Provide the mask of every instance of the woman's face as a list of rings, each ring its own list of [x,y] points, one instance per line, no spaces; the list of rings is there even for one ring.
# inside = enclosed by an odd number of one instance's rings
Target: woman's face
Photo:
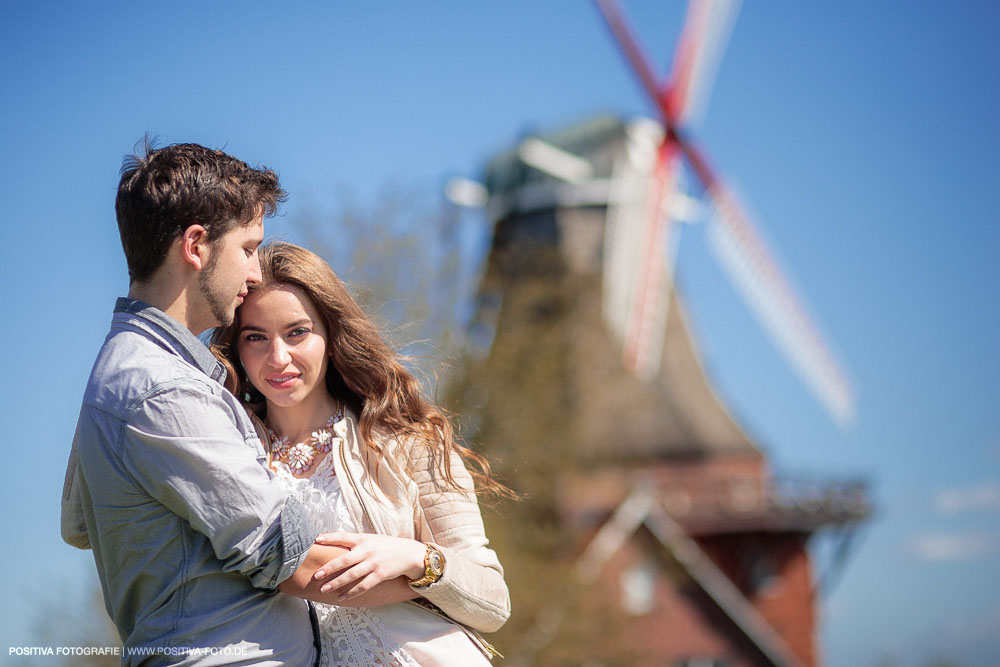
[[[329,361],[327,340],[328,334],[322,319],[312,302],[300,288],[290,285],[282,285],[277,288],[250,292],[238,312],[240,326],[237,337],[237,351],[250,381],[264,396],[270,405],[290,407],[300,404],[318,390],[325,391],[325,375]]]

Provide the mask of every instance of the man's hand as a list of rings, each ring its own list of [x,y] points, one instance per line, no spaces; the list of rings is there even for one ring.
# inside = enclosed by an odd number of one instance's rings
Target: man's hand
[[[350,550],[333,558],[319,568],[313,576],[314,580],[319,581],[332,577],[320,586],[320,592],[325,593],[336,591],[339,604],[365,594],[380,583],[402,577],[412,580],[421,577],[425,572],[424,559],[427,550],[424,544],[415,540],[397,537],[362,533],[328,533],[316,537],[316,543],[321,545],[346,547]]]

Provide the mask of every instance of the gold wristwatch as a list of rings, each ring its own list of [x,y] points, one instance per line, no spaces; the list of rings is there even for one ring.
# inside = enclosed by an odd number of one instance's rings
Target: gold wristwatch
[[[438,581],[444,573],[445,561],[445,557],[439,549],[430,543],[425,543],[426,551],[424,559],[425,571],[423,576],[417,579],[409,581],[409,585],[414,588],[424,588]]]

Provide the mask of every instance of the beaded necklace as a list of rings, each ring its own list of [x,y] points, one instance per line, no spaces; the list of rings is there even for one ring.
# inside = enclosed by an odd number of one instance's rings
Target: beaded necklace
[[[325,422],[324,426],[312,432],[310,436],[303,441],[293,444],[288,437],[279,437],[268,425],[268,432],[270,439],[270,450],[273,457],[286,463],[294,474],[302,475],[311,469],[318,454],[331,452],[336,437],[333,431],[333,426],[344,418],[343,404],[338,402],[337,411]]]

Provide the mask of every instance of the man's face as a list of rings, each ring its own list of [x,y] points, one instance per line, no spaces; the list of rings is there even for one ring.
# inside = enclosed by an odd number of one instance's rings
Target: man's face
[[[216,240],[212,245],[208,262],[198,277],[198,288],[212,321],[205,328],[230,325],[234,320],[235,309],[241,304],[248,291],[248,284],[254,284],[260,281],[261,275],[257,250],[263,238],[262,216],[252,223],[234,228]]]

